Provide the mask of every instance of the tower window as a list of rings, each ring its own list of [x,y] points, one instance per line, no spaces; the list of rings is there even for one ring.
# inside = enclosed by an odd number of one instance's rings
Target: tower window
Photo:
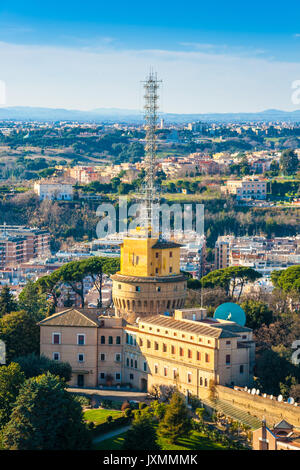
[[[171,250],[169,253],[170,258],[172,258],[173,254]]]

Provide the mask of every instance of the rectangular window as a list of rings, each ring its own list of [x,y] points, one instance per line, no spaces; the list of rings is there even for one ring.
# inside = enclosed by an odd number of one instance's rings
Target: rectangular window
[[[130,374],[130,380],[134,380],[134,375],[132,374]]]
[[[231,359],[230,355],[226,355],[226,364],[229,365],[231,361]]]
[[[200,361],[201,359],[201,354],[198,350],[197,352],[197,360]]]
[[[240,374],[243,374],[244,372],[244,365],[240,365]]]
[[[180,356],[183,356],[184,352],[183,354],[183,348],[180,347],[179,352],[180,352]]]
[[[117,345],[121,344],[121,338],[122,337],[118,336],[116,338],[116,344],[119,344]]]
[[[84,354],[80,353],[78,355],[78,362],[84,362]]]
[[[105,336],[101,336],[101,344],[105,344]]]
[[[53,352],[52,356],[53,360],[58,361],[60,360],[60,353],[58,352]]]
[[[147,364],[145,361],[143,364],[143,369],[146,373],[147,371]]]
[[[190,383],[192,382],[192,375],[193,374],[189,373],[187,375],[187,382]]]
[[[210,357],[208,353],[206,353],[205,356],[205,362],[208,362],[206,363],[210,362]]]
[[[191,359],[192,357],[192,351],[190,350],[188,350],[188,358]]]
[[[136,290],[138,293],[141,289],[140,286],[136,286]]]
[[[121,360],[121,354],[117,353],[115,356],[115,360],[116,362],[120,362]]]
[[[121,381],[121,373],[116,373],[115,376],[116,381]]]
[[[164,376],[166,377],[168,373],[168,371],[167,367],[164,367]]]
[[[105,379],[105,373],[101,372],[103,373],[100,373],[100,379],[103,380]]]
[[[85,335],[83,334],[77,334],[77,345],[84,345],[85,343]]]
[[[171,349],[171,354],[175,354],[175,348],[172,344]]]
[[[61,334],[59,333],[52,333],[52,344],[61,344]]]
[[[176,379],[178,374],[177,373],[177,369],[173,369],[173,379]]]
[[[172,258],[173,253],[172,252],[171,250],[169,253],[170,258]]]
[[[167,345],[165,344],[163,344],[163,352],[167,352]]]
[[[158,366],[156,363],[154,366],[154,370],[155,374],[158,374]]]
[[[112,345],[113,343],[113,337],[111,336],[109,336],[109,344]]]
[[[157,350],[159,349],[159,346],[157,342],[155,342],[154,345],[154,349]]]
[[[105,361],[105,354],[103,353],[100,354],[100,359],[101,361]]]

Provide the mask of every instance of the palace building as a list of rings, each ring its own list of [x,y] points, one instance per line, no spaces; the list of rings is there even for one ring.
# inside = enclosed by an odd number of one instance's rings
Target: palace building
[[[255,344],[252,339],[252,330],[229,321],[215,320],[206,316],[206,309],[175,310],[173,317],[162,315],[154,315],[143,318],[132,325],[122,318],[100,314],[97,309],[75,309],[71,308],[48,317],[40,322],[41,353],[54,360],[70,363],[72,368],[71,386],[85,387],[126,386],[143,391],[150,390],[153,385],[175,385],[184,393],[189,392],[200,397],[208,396],[210,383],[230,386],[235,385],[244,386],[250,384],[253,374]]]

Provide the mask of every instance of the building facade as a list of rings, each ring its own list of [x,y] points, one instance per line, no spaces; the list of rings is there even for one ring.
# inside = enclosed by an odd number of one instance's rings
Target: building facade
[[[144,318],[133,324],[128,323],[121,317],[99,315],[98,309],[67,309],[40,321],[41,353],[54,360],[69,362],[72,368],[71,386],[92,387],[127,385],[135,389],[144,391],[150,390],[153,385],[176,385],[184,394],[191,393],[200,397],[208,396],[211,383],[231,386],[235,385],[244,386],[249,384],[252,380],[254,361],[254,343],[252,339],[252,330],[227,321],[217,321],[206,317],[206,309],[176,310],[174,317],[159,315]]]
[[[52,180],[46,180],[44,181],[39,181],[34,184],[34,192],[38,195],[40,200],[73,200],[73,186],[71,183],[51,181]]]
[[[227,180],[226,185],[221,187],[221,191],[227,194],[235,195],[237,200],[246,200],[250,199],[261,200],[265,200],[267,195],[267,180],[261,179],[257,177],[252,177],[248,176],[250,177],[245,177],[241,180]]]

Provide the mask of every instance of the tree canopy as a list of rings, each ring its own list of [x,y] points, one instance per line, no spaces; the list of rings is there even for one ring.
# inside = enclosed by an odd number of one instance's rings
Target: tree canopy
[[[81,406],[65,388],[64,384],[56,377],[48,373],[26,380],[22,385],[9,421],[3,430],[2,437],[2,442],[5,449],[14,450],[80,450],[89,449],[91,445],[90,438],[90,434],[83,420],[82,410]]]
[[[251,268],[242,266],[233,266],[229,267],[212,271],[201,279],[202,286],[205,288],[212,288],[219,287],[223,288],[228,296],[232,298],[236,295],[239,300],[241,296],[244,287],[247,282],[253,282],[260,278],[261,274]]]

